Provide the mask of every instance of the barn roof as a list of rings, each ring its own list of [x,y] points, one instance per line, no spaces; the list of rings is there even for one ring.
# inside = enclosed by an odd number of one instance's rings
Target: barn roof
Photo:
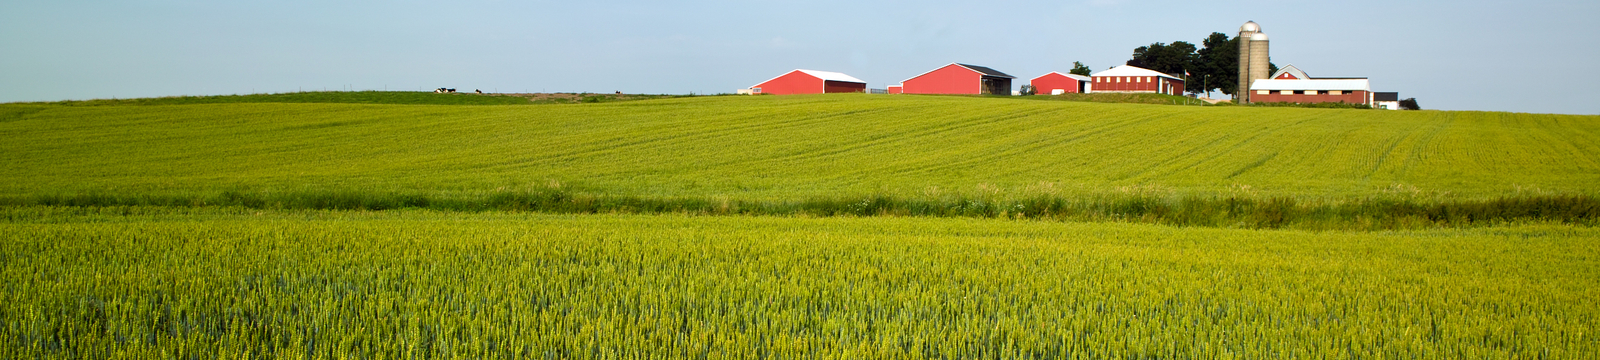
[[[1257,79],[1250,85],[1250,90],[1359,90],[1370,91],[1369,81],[1365,79],[1307,79],[1303,80],[1273,79]]]
[[[964,64],[956,63],[951,63],[909,78],[907,80],[915,79],[951,66],[958,66],[980,74],[984,76],[1004,77],[1007,78],[1015,79],[1015,77],[992,69],[987,67]]]
[[[1096,77],[1109,76],[1154,76],[1167,78],[1177,80],[1183,80],[1179,78],[1153,70],[1127,65],[1123,65],[1095,73],[1090,76]]]
[[[1092,81],[1091,77],[1073,74],[1056,72],[1052,72],[1035,78],[1034,79],[1042,78],[1051,74],[1055,74],[1070,78],[1079,81]]]
[[[1003,77],[1015,79],[1015,77],[987,67],[965,64],[956,63],[956,65],[966,68],[987,76]]]
[[[1280,69],[1275,73],[1268,78],[1276,79],[1284,73],[1288,73],[1292,75],[1298,79],[1312,79],[1306,73],[1296,67],[1292,63]]]
[[[812,70],[798,69],[794,71],[799,71],[818,78],[828,81],[852,82],[859,83],[866,83],[866,82],[843,73]]]
[[[801,72],[814,77],[827,81],[852,82],[865,84],[866,82],[843,73],[813,70],[797,69],[782,74],[778,76],[759,83],[750,87],[753,88],[795,72]]]

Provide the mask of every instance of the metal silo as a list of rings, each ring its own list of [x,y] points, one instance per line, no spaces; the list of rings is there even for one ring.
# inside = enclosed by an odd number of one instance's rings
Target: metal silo
[[[1238,76],[1239,82],[1235,97],[1237,103],[1244,103],[1249,102],[1252,94],[1249,90],[1252,82],[1257,79],[1263,79],[1268,77],[1269,63],[1269,46],[1267,37],[1261,30],[1257,23],[1250,21],[1241,26],[1239,36],[1235,39],[1239,40]]]

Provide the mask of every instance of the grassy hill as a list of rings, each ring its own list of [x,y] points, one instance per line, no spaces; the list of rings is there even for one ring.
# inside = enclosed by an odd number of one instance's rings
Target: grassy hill
[[[1175,106],[1018,98],[862,95],[697,97],[597,103],[415,104],[452,98],[374,93],[294,97],[209,98],[0,105],[0,358],[860,358],[1579,358],[1597,351],[1593,284],[1600,283],[1600,202],[1596,196],[1599,117],[1465,112]]]
[[[697,199],[705,207],[732,202],[748,208],[819,201],[894,201],[1114,197],[1283,199],[1340,203],[1375,198],[1426,202],[1473,201],[1532,196],[1593,196],[1600,177],[1600,117],[1474,112],[1168,106],[976,97],[850,95],[710,97],[585,104],[525,106],[447,106],[304,103],[73,106],[44,104],[0,104],[0,152],[8,155],[0,173],[0,197],[38,199],[44,196],[146,197],[171,202],[205,202],[228,196],[295,198],[305,194],[365,195],[397,194],[420,199],[412,203],[481,202],[508,193],[561,191],[565,195],[619,196],[638,201]]]

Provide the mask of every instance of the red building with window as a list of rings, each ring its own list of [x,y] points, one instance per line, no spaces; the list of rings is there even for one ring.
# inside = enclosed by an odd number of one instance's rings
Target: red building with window
[[[752,94],[788,95],[793,94],[846,93],[860,93],[866,91],[867,84],[861,80],[842,73],[822,71],[797,69],[785,74],[750,87]]]
[[[984,94],[1011,95],[1011,83],[1014,77],[987,67],[972,65],[953,63],[952,64],[936,69],[906,80],[900,86],[890,86],[888,90],[892,93],[919,94]]]
[[[1173,95],[1181,95],[1184,90],[1184,80],[1174,76],[1151,70],[1128,65],[1124,65],[1092,74],[1092,91],[1096,93],[1107,92],[1134,93],[1155,93]]]
[[[1293,65],[1287,65],[1267,79],[1258,79],[1252,82],[1249,90],[1251,102],[1321,103],[1332,102],[1372,105],[1373,101],[1369,81],[1365,78],[1346,77],[1342,78],[1321,78],[1311,77]]]
[[[1092,81],[1091,77],[1073,74],[1065,74],[1057,72],[1052,72],[1035,78],[1030,81],[1030,85],[1034,88],[1036,94],[1047,95],[1057,95],[1067,93],[1087,93],[1090,89],[1089,85]]]

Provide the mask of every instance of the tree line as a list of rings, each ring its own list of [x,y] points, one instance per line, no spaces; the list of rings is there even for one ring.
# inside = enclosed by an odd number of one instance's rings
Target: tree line
[[[1236,94],[1238,86],[1239,39],[1219,32],[1213,32],[1201,42],[1200,47],[1185,41],[1176,41],[1169,44],[1159,42],[1134,49],[1131,59],[1125,64],[1178,76],[1185,79],[1185,91],[1192,93],[1207,93],[1211,91],[1218,91],[1230,96]],[[1071,73],[1086,76],[1090,74],[1089,68],[1078,62],[1074,62],[1074,68]],[[1278,67],[1269,61],[1269,74],[1277,71]]]

